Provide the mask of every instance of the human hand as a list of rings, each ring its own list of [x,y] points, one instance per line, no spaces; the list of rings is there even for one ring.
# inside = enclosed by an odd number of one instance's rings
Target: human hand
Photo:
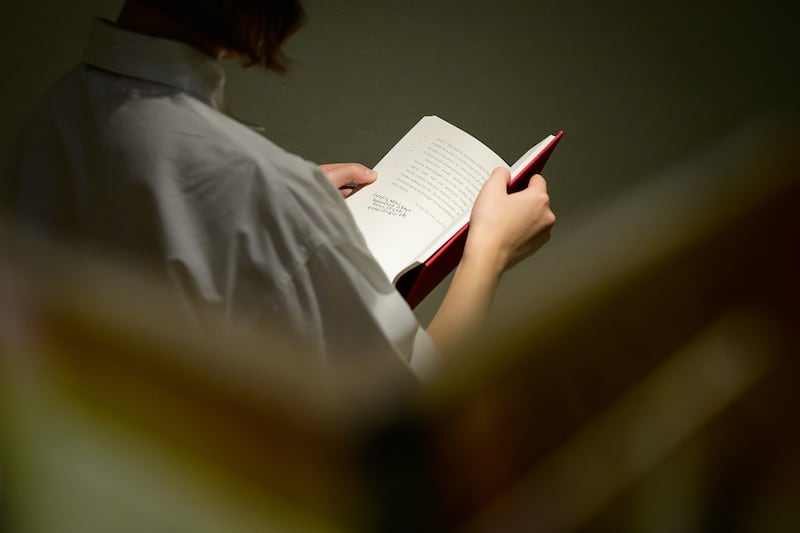
[[[343,197],[346,198],[361,188],[374,182],[377,178],[377,172],[363,165],[356,163],[336,163],[334,164],[321,164],[320,168],[330,181],[340,192]]]
[[[522,259],[534,253],[549,240],[550,230],[555,222],[555,215],[550,209],[546,183],[543,177],[537,174],[531,178],[527,188],[510,195],[507,191],[510,175],[507,169],[497,168],[492,173],[479,194],[471,213],[470,226],[464,255],[465,259],[487,262],[499,275]]]

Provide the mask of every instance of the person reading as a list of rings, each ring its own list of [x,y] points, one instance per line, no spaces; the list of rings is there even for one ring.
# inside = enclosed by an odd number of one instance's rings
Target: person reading
[[[423,378],[435,367],[439,357],[456,351],[462,332],[474,329],[485,317],[502,273],[544,243],[554,222],[544,179],[537,174],[523,192],[507,194],[508,171],[497,169],[490,175],[472,210],[468,241],[449,290],[426,332],[370,254],[342,199],[379,178],[372,170],[358,163],[317,165],[287,152],[225,113],[223,58],[237,58],[246,64],[281,72],[287,68],[281,45],[302,25],[305,15],[298,0],[126,0],[116,21],[95,20],[82,62],[55,85],[32,112],[20,134],[17,149],[12,156],[9,212],[15,222],[82,246],[99,246],[123,251],[154,263],[200,313],[214,308],[233,321],[254,328],[266,323],[279,324],[303,341],[316,360],[330,364],[330,357],[399,357]]]

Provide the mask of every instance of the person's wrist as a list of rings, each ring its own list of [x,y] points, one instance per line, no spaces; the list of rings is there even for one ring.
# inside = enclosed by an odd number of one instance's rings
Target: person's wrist
[[[501,276],[504,271],[507,261],[506,254],[503,253],[502,248],[499,244],[487,239],[482,239],[477,235],[470,235],[467,241],[461,263],[462,267],[478,273],[483,276],[490,276],[497,279]]]

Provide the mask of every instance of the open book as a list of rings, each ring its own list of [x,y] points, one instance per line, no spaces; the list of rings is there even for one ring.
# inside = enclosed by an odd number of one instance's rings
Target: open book
[[[362,191],[347,198],[347,203],[372,253],[389,278],[413,308],[456,267],[462,255],[472,206],[484,183],[496,167],[510,168],[512,179],[509,187],[511,191],[523,189],[532,175],[541,171],[548,157],[563,134],[549,135],[533,147],[509,167],[504,160],[475,138],[453,125],[436,116],[425,116],[377,163],[378,180]]]

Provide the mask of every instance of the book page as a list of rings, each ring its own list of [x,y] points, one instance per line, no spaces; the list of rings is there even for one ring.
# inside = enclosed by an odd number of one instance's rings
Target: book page
[[[430,242],[428,246],[420,252],[419,257],[424,260],[430,257],[442,246],[460,229],[469,222],[471,209],[456,219],[440,235]],[[517,178],[519,174],[524,174],[528,168],[539,156],[547,147],[554,138],[554,135],[549,135],[521,156],[510,168],[511,180],[513,181]]]
[[[418,259],[421,252],[429,247],[431,242],[442,236],[457,221],[467,219],[475,199],[483,184],[496,166],[509,166],[490,149],[468,134],[436,116],[428,116],[420,120],[381,160],[375,167],[379,177],[376,182],[351,196],[346,201],[372,253],[392,281]]]
[[[510,172],[513,180],[517,174],[524,171],[533,161],[539,157],[539,156],[556,137],[553,135],[548,135],[541,141],[531,148],[516,161],[511,167]]]

